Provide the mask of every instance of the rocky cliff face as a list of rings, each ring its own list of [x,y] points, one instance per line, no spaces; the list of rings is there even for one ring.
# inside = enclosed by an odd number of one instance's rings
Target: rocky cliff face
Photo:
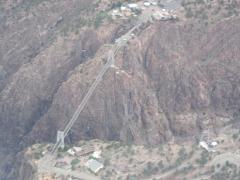
[[[138,37],[119,53],[116,59],[115,67],[111,68],[105,77],[74,127],[69,137],[70,141],[82,138],[91,138],[114,139],[144,143],[157,144],[176,137],[197,137],[204,128],[204,123],[212,122],[215,128],[221,127],[228,121],[232,120],[233,114],[239,111],[239,81],[240,65],[238,61],[239,57],[239,46],[240,40],[238,36],[239,29],[238,20],[222,22],[213,27],[205,29],[198,26],[184,25],[168,22],[163,22],[150,26],[138,35]],[[52,104],[47,113],[43,115],[34,127],[29,137],[40,138],[47,141],[50,137],[54,141],[57,129],[61,129],[73,113],[87,89],[100,69],[98,63],[101,59],[100,53],[107,51],[99,48],[99,53],[87,63],[80,65],[61,86],[56,94]]]
[[[142,144],[156,144],[175,139],[193,139],[199,136],[209,122],[216,130],[233,120],[237,120],[240,109],[240,18],[234,18],[207,26],[196,23],[184,22],[157,22],[144,29],[124,48],[117,55],[115,65],[108,71],[68,136],[68,141],[73,142],[82,139],[98,138],[112,140],[120,140]],[[91,22],[91,18],[83,18],[86,8],[96,6],[95,1],[54,1],[48,2],[42,1],[38,4],[29,4],[25,1],[20,1],[13,8],[6,3],[1,15],[0,64],[0,147],[4,147],[3,153],[15,152],[32,143],[45,141],[50,142],[55,141],[57,130],[62,128],[71,117],[90,85],[103,65],[109,48],[103,45],[112,42],[125,29],[121,25],[112,23],[103,25],[97,29],[86,26],[87,22]],[[4,174],[8,174],[10,170],[9,165],[5,165],[1,168]]]
[[[15,170],[11,172],[8,176],[19,180],[34,180],[38,179],[37,174],[37,168],[35,164],[32,160],[30,156],[22,151],[23,152],[18,153],[16,156],[13,168]]]

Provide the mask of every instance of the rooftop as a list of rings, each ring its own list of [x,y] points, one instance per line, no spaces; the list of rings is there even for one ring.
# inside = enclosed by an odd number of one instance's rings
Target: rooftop
[[[96,173],[100,171],[104,166],[103,164],[98,161],[94,159],[91,159],[87,161],[85,165],[86,166],[93,172]]]

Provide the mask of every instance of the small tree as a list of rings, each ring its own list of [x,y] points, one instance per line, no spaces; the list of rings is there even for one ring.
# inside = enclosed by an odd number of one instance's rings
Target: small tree
[[[207,151],[203,151],[201,154],[201,158],[196,160],[196,162],[200,164],[200,166],[204,166],[208,161],[209,159],[209,155]]]
[[[76,158],[71,161],[71,165],[73,166],[77,165],[80,161],[80,160]]]
[[[94,21],[94,27],[97,28],[102,24],[104,19],[107,17],[107,13],[102,11],[103,12],[98,13]]]
[[[186,12],[185,17],[188,18],[192,18],[194,15],[191,9],[189,8],[185,10],[187,11]]]

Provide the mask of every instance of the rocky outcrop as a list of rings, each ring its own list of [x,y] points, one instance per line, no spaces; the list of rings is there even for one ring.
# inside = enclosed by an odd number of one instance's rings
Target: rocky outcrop
[[[139,143],[155,144],[170,140],[175,137],[180,138],[198,138],[201,132],[205,129],[207,124],[216,129],[233,119],[233,113],[239,111],[240,102],[239,79],[239,46],[240,40],[237,34],[240,29],[238,20],[218,23],[215,27],[204,28],[197,25],[163,22],[150,26],[138,35],[136,39],[131,41],[129,45],[121,51],[116,58],[115,67],[109,70],[94,95],[74,126],[69,137],[70,142],[83,138],[115,139]],[[102,59],[97,54],[93,60],[78,67],[68,79],[59,89],[49,110],[37,123],[30,136],[36,139],[40,137],[46,141],[50,137],[54,141],[57,129],[61,129],[70,118],[89,86],[100,69],[96,63]],[[100,53],[106,51],[99,49]]]

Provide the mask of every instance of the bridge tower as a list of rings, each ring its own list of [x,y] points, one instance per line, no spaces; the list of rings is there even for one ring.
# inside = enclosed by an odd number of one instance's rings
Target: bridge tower
[[[59,131],[58,129],[57,134],[57,143],[61,143],[59,145],[60,148],[64,149],[65,146],[64,141],[64,131]]]

